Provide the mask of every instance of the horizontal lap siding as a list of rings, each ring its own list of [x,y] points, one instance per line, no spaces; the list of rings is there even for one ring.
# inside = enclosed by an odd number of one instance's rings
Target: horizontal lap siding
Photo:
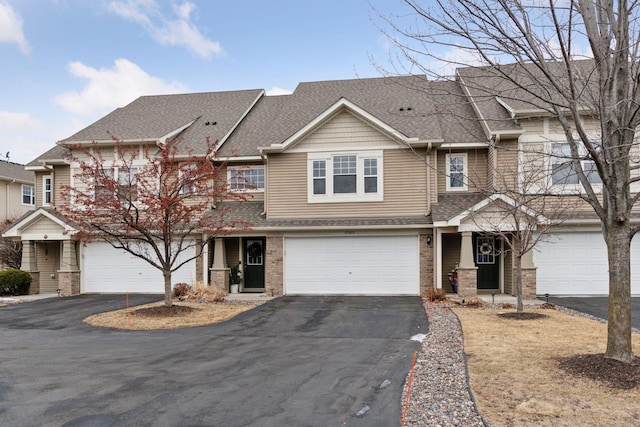
[[[468,192],[473,192],[478,190],[487,188],[487,168],[488,154],[486,149],[475,149],[473,150],[460,150],[438,151],[437,157],[438,181],[437,186],[439,194],[446,192],[447,176],[446,154],[456,154],[467,153]]]
[[[328,151],[338,148],[343,149],[368,147],[373,149],[377,146],[388,146],[394,143],[386,136],[351,114],[347,112],[342,112],[333,118],[327,123],[319,129],[310,135],[296,147],[297,150],[312,149],[325,149]]]
[[[321,203],[307,203],[307,153],[289,153],[270,156],[268,172],[268,218],[296,218],[303,217],[314,218],[400,216],[424,215],[427,211],[427,168],[424,162],[407,150],[384,150],[383,166],[384,174],[384,202]]]

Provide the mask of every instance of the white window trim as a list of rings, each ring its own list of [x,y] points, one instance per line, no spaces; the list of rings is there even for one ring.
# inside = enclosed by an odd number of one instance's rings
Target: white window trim
[[[35,201],[36,195],[35,186],[33,185],[22,184],[21,187],[21,194],[20,198],[21,200],[21,204],[24,206],[35,206]],[[32,201],[32,203],[24,203],[24,192],[25,188],[30,188],[31,192],[30,196]]]
[[[42,205],[45,206],[50,206],[53,202],[53,192],[54,190],[53,175],[44,175],[42,178]],[[46,181],[50,179],[50,190],[46,190]],[[50,194],[49,201],[49,202],[46,201],[47,197],[46,196],[48,192]]]
[[[319,152],[307,153],[307,199],[308,203],[337,203],[360,202],[378,202],[384,200],[383,154],[383,150],[364,150],[360,151],[351,151]],[[345,156],[348,155],[356,155],[356,193],[347,193],[333,194],[333,156]],[[377,159],[377,193],[365,193],[365,186],[364,163],[364,159]],[[326,194],[313,194],[313,161],[325,160],[326,173],[325,182]]]
[[[582,194],[586,192],[580,180],[577,184],[553,184],[553,167],[556,163],[555,160],[560,160],[553,156],[553,144],[570,144],[566,141],[552,141],[547,144],[546,148],[548,163],[547,161],[548,179],[547,185],[553,194]],[[602,192],[602,183],[591,183],[591,186],[596,193],[597,194]],[[586,149],[581,145],[579,151],[581,155],[586,155]],[[583,160],[579,160],[583,169],[586,162],[595,162],[592,160]],[[569,162],[572,160],[567,158],[565,162]]]
[[[261,193],[265,191],[265,188],[235,189],[231,188],[231,179],[233,175],[236,171],[245,171],[263,169],[264,185],[266,188],[266,171],[264,165],[248,165],[246,166],[227,166],[227,180],[229,191],[240,193]]]
[[[447,153],[445,157],[445,166],[446,188],[446,192],[455,192],[468,191],[468,182],[467,178],[468,174],[468,157],[467,153]],[[450,157],[463,157],[463,187],[450,187]]]

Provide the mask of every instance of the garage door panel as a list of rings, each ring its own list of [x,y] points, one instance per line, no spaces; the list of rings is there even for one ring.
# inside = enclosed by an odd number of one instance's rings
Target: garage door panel
[[[162,272],[143,260],[125,251],[116,249],[104,242],[95,242],[87,244],[83,251],[82,284],[82,293],[164,293],[164,284]],[[173,273],[172,278],[173,284],[181,282],[194,283],[195,279],[195,260],[192,260]],[[195,254],[195,248],[189,249],[189,254]],[[180,259],[184,260],[189,256],[185,253]]]
[[[534,251],[534,261],[537,268],[537,294],[549,293],[555,295],[608,295],[608,260],[606,246],[602,234],[598,232],[589,232],[575,233],[565,232],[552,234],[549,239],[539,243]],[[640,294],[640,239],[633,238],[631,252],[631,267],[632,281],[631,292],[635,295]]]
[[[419,248],[417,236],[360,236],[356,237],[290,237],[285,239],[285,293],[290,294],[348,294],[387,295],[391,294],[414,295],[419,294]]]

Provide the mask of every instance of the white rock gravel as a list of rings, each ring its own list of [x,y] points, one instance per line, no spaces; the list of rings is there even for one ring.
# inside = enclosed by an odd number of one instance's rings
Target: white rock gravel
[[[462,329],[458,318],[449,308],[439,305],[434,305],[432,310],[427,307],[427,311],[432,313],[429,325],[429,332],[423,342],[415,364],[409,397],[409,403],[404,426],[466,426],[477,426],[481,427],[486,425],[477,410],[470,394],[466,365],[464,354]],[[409,376],[406,381],[402,401],[403,413],[405,406]]]

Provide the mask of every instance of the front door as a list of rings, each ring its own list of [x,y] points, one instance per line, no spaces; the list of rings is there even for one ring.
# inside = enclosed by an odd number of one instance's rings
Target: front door
[[[500,281],[499,272],[499,251],[496,245],[497,242],[495,236],[485,235],[478,235],[474,234],[473,238],[474,242],[474,253],[475,263],[477,267],[477,286],[478,290],[499,290]]]
[[[244,238],[244,290],[249,291],[264,291],[265,287],[265,271],[264,267],[265,257],[265,238]]]

